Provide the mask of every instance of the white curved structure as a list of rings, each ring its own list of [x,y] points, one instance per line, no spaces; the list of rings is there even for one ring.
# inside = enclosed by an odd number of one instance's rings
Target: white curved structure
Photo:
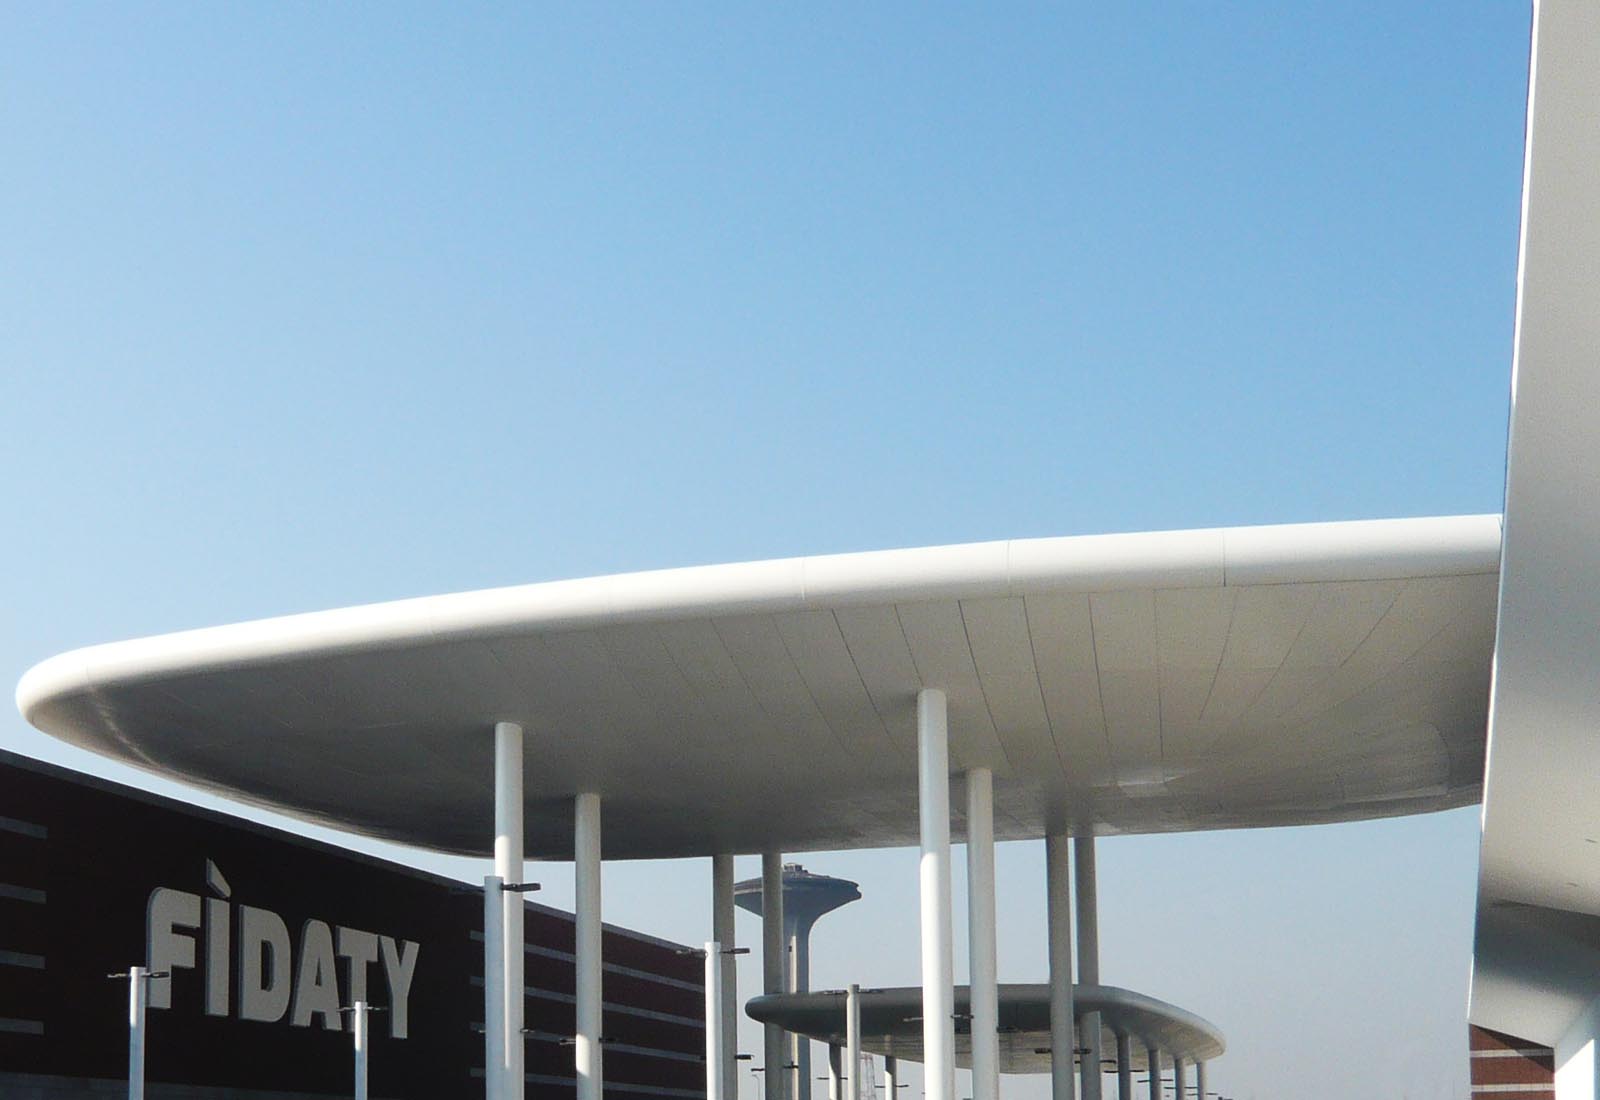
[[[565,855],[572,850],[571,796],[589,790],[606,799],[606,853],[614,859],[915,844],[915,696],[926,686],[947,693],[953,766],[993,768],[997,838],[1040,837],[1055,823],[1115,833],[1339,821],[1463,805],[1478,798],[1500,532],[1493,515],[1017,541],[678,570],[526,586],[310,614],[94,647],[47,660],[22,678],[17,701],[30,722],[58,737],[125,762],[316,822],[447,851],[481,854],[487,845],[493,723],[522,723],[532,759],[524,792],[529,857]]]
[[[1486,779],[1470,1018],[1473,1023],[1554,1048],[1558,1100],[1593,1100],[1600,1092],[1600,707],[1600,471],[1595,441],[1600,431],[1600,5],[1582,0],[1538,0],[1535,12],[1528,112],[1507,485],[1505,550]]]
[[[94,647],[47,660],[22,678],[17,702],[31,722],[60,738],[147,769],[312,821],[445,851],[498,854],[492,890],[518,889],[521,857],[574,857],[579,869],[577,975],[576,1063],[586,1096],[601,1096],[600,850],[617,859],[760,852],[773,869],[784,851],[921,844],[922,1040],[927,1100],[953,1100],[956,1042],[950,876],[951,777],[968,772],[974,837],[1048,839],[1053,1046],[1073,1046],[1068,837],[1075,833],[1085,915],[1079,969],[1094,982],[1093,835],[1327,822],[1448,808],[1479,797],[1500,540],[1499,517],[1479,516],[1017,541],[744,564],[543,584],[332,611]],[[521,1097],[520,978],[511,896],[487,906],[486,961],[486,1061],[493,1100]],[[992,966],[973,975],[986,1070],[974,1081],[974,1100],[997,1100],[997,990]],[[992,876],[968,887],[969,926],[981,929],[995,907]],[[1050,1063],[1055,1100],[1075,1098],[1072,1059]],[[1101,1068],[1093,1057],[1081,1069],[1084,1100],[1100,1100]],[[1121,1092],[1132,1087],[1128,1036],[1118,1044]],[[768,1075],[770,1100],[788,1100],[789,1074]],[[731,1073],[726,1050],[706,1074],[720,1083]],[[732,988],[708,1012],[727,1020]],[[724,874],[712,908],[729,908]]]
[[[1195,1063],[1216,1059],[1227,1049],[1224,1034],[1216,1025],[1181,1008],[1129,990],[1109,986],[1079,985],[1073,994],[1081,1015],[1098,1017],[1102,1047],[1114,1051],[1120,1038],[1133,1040],[1128,1068],[1145,1073],[1151,1068],[1150,1049],[1160,1054],[1157,1072],[1176,1058]],[[1049,999],[1047,986],[1009,983],[998,987],[1000,1030],[999,1071],[1009,1074],[1040,1074],[1051,1069]],[[861,1046],[868,1052],[911,1061],[921,1060],[920,1033],[916,1018],[919,991],[911,987],[860,991]],[[840,990],[761,996],[750,1001],[749,1014],[758,1021],[774,1021],[787,1029],[835,1048],[846,1045],[846,994]],[[971,1036],[958,1032],[955,1057],[960,1068],[972,1068]],[[965,1013],[970,1007],[970,990],[959,985],[954,992],[957,1011]]]

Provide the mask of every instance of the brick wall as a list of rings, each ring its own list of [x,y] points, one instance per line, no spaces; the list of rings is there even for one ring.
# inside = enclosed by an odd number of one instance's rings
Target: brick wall
[[[1469,1025],[1471,1100],[1554,1100],[1553,1050],[1503,1033]]]

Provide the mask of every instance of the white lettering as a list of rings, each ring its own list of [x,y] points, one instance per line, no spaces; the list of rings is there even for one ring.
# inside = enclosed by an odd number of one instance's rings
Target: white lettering
[[[146,961],[151,970],[169,973],[197,967],[197,955],[204,953],[203,1012],[212,1017],[227,1017],[231,1009],[242,1021],[279,1022],[288,1017],[289,1025],[308,1029],[320,1014],[322,1030],[344,1031],[341,1005],[370,1000],[371,968],[381,962],[388,989],[388,1010],[391,1037],[407,1038],[409,996],[420,952],[419,943],[311,919],[304,922],[297,945],[280,915],[267,909],[230,903],[231,887],[216,864],[208,858],[205,871],[211,897],[160,886],[148,898],[146,916]],[[173,981],[151,982],[148,1004],[150,1008],[170,1009]]]
[[[275,1022],[284,1016],[290,1000],[290,945],[287,927],[277,913],[241,904],[238,909],[239,923],[239,938],[238,1014],[241,1019]]]
[[[218,898],[206,898],[205,903],[205,924],[206,928],[204,1012],[208,1015],[226,1017],[229,1012],[229,974],[231,911],[229,903]]]
[[[171,973],[178,968],[191,968],[195,967],[196,945],[194,936],[181,933],[178,929],[198,930],[200,923],[200,897],[191,893],[161,887],[152,891],[147,903],[147,966],[153,971]],[[170,979],[149,982],[148,1008],[156,1009],[171,1008],[171,988],[174,983]]]
[[[420,950],[419,944],[413,941],[403,941],[398,946],[396,940],[388,936],[381,936],[381,952],[390,997],[389,1006],[390,1029],[392,1038],[405,1039],[408,1033],[408,996]]]
[[[379,950],[378,937],[373,933],[341,926],[336,929],[336,948],[338,955],[348,961],[348,991],[347,1000],[351,1003],[368,1000],[368,967],[378,959]]]
[[[291,1021],[292,1026],[309,1027],[313,1015],[321,1014],[323,1030],[342,1030],[332,932],[326,923],[315,919],[306,921],[302,929]]]

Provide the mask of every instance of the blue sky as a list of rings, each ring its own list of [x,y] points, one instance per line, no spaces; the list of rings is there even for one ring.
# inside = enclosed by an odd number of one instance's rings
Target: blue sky
[[[0,13],[0,408],[0,501],[14,526],[5,548],[0,665],[13,671],[77,644],[348,603],[628,569],[1003,537],[1499,510],[1502,490],[1528,26],[1525,4],[860,6],[13,6]],[[1464,1010],[1477,820],[1468,809],[1432,818],[1310,831],[1110,840],[1101,856],[1107,974],[1213,1016],[1234,1043],[1212,1080],[1230,1096],[1459,1095],[1465,1090]],[[818,931],[818,981],[910,982],[915,958],[858,946],[910,927],[914,863],[906,852],[808,858],[816,869],[872,877],[868,898]],[[704,937],[699,868],[611,869],[609,915],[683,939]],[[1001,858],[1002,889],[1015,892],[1001,972],[1020,981],[1043,974],[1037,845],[1014,845]],[[32,734],[17,717],[0,718],[0,745],[126,779],[128,775]],[[1008,1078],[1008,1095],[1039,1096],[1038,1083]]]

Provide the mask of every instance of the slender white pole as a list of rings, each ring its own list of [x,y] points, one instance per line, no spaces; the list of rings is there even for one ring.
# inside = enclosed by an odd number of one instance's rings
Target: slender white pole
[[[828,1044],[828,1100],[842,1100],[841,1091],[842,1066],[841,1049],[835,1044]]]
[[[362,1000],[358,1000],[353,1003],[351,1026],[352,1030],[354,1054],[354,1100],[368,1100],[369,1090],[368,1079],[369,1037],[368,1020],[368,1003]]]
[[[1163,1094],[1161,1076],[1161,1055],[1159,1049],[1152,1045],[1146,1044],[1146,1051],[1149,1070],[1148,1075],[1148,1100],[1162,1100]]]
[[[1132,1046],[1130,1035],[1125,1032],[1118,1032],[1117,1037],[1116,1050],[1118,1085],[1118,1100],[1134,1100],[1133,1093]]]
[[[993,820],[993,777],[990,769],[981,767],[969,770],[966,775],[969,956],[971,1063],[973,1100],[999,1100],[999,1073],[995,858]]]
[[[149,970],[145,967],[136,966],[129,969],[129,1073],[128,1092],[129,1100],[145,1100],[145,1044],[146,1010],[148,999]]]
[[[1073,842],[1076,895],[1078,980],[1080,984],[1099,985],[1099,969],[1096,854],[1094,835],[1080,835]]]
[[[786,967],[782,895],[782,853],[765,851],[762,856],[763,993],[770,994],[785,992]],[[791,1079],[786,1066],[788,1046],[782,1029],[777,1024],[767,1023],[764,1027],[764,1050],[766,1085],[766,1100],[789,1100],[789,1083]]]
[[[1185,1100],[1187,1095],[1186,1062],[1181,1056],[1173,1055],[1174,1094],[1175,1100]]]
[[[789,958],[788,992],[809,992],[809,925],[802,928],[793,918],[786,920]],[[814,1092],[812,1078],[810,1040],[796,1031],[789,1034],[790,1049],[789,1060],[794,1063],[793,1079],[795,1083],[795,1091],[791,1100],[811,1100]]]
[[[491,874],[484,879],[485,1019],[485,1075],[487,1100],[504,1100],[506,1073],[505,982],[505,912],[501,877]]]
[[[520,891],[502,889],[497,895],[503,910],[503,938],[501,968],[504,972],[501,1063],[504,1074],[497,1097],[507,1100],[521,1100],[524,1095],[524,907]],[[495,727],[495,874],[504,886],[520,885],[524,880],[523,727],[513,722],[498,722]]]
[[[1206,1062],[1196,1060],[1195,1069],[1196,1100],[1205,1100],[1207,1087],[1206,1082]]]
[[[602,1011],[602,905],[601,800],[597,794],[583,793],[576,796],[574,809],[576,1018],[575,1061],[577,1076],[577,1100],[603,1100],[603,1063],[601,1045]]]
[[[716,1010],[720,1018],[719,1031],[722,1042],[717,1056],[721,1067],[724,1100],[738,1100],[737,1056],[737,973],[735,957],[732,953],[736,946],[734,888],[734,860],[732,854],[720,854],[712,857],[713,901],[713,937],[723,947],[719,962],[721,995]]]
[[[852,983],[848,988],[846,996],[846,1100],[863,1100],[862,1084],[860,1068],[862,1059],[861,1041],[860,986]]]
[[[718,941],[709,941],[704,948],[706,1100],[724,1100],[723,1091],[724,1078],[722,1024],[723,947]]]
[[[921,953],[925,1100],[954,1100],[954,1013],[949,786],[948,728],[946,694],[937,689],[923,689],[917,696],[919,781]]]
[[[1073,843],[1077,922],[1077,983],[1083,985],[1099,985],[1099,964],[1095,839],[1092,834],[1078,836]],[[1082,1057],[1081,1076],[1083,1100],[1102,1100],[1102,1053],[1101,1020],[1099,1012],[1082,1015],[1079,1023],[1084,1053]]]
[[[1049,992],[1052,1063],[1051,1068],[1051,1100],[1075,1100],[1074,1059],[1076,1032],[1073,1001],[1072,958],[1071,860],[1068,834],[1059,833],[1047,836],[1045,841],[1047,896]]]

